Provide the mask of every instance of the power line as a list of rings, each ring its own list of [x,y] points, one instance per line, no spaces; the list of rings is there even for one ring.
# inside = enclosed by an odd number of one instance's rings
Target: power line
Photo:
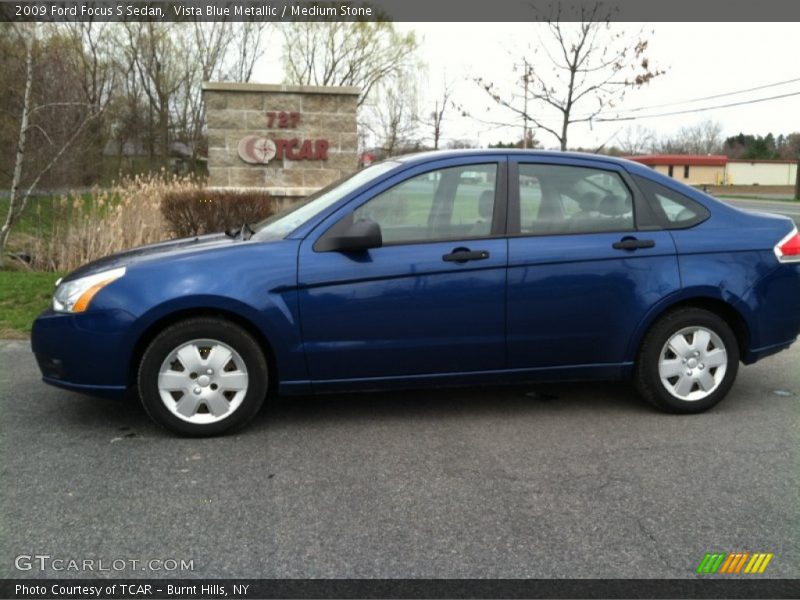
[[[608,118],[600,117],[592,120],[596,122],[605,122],[632,121],[642,119],[655,118],[700,112],[758,103],[800,95],[800,91],[780,95],[737,102],[720,105],[662,113],[653,115],[648,115]]]
[[[800,95],[800,91],[763,98],[759,98],[719,105],[698,108],[686,109],[651,115],[643,115],[608,117],[597,116],[589,120],[596,122],[610,122],[633,121],[637,120],[703,112],[714,110],[765,102]],[[734,95],[778,86],[800,81],[800,77],[788,80],[767,84],[733,92],[722,93],[686,101],[669,103],[647,107],[641,107],[624,110],[619,112],[635,112],[657,108],[684,104]],[[487,121],[473,116],[472,118],[486,125],[493,125],[479,132],[484,133],[503,127],[516,127],[511,123],[502,123],[495,121]],[[543,120],[553,120],[547,118]]]
[[[800,95],[800,91],[785,94],[736,102],[720,105],[674,111],[650,115],[646,115],[615,117],[604,117],[598,116],[589,120],[593,122],[610,122],[633,121],[637,120],[702,112],[764,102],[796,96]],[[514,124],[486,121],[482,120],[476,117],[471,117],[485,124],[492,124],[495,126],[484,130],[485,132],[505,126],[512,127],[516,126]]]
[[[626,109],[621,109],[616,112],[621,112],[625,113],[632,112],[640,112],[646,110],[654,109],[693,103],[746,93],[754,91],[776,87],[800,81],[800,78],[793,79],[767,84],[740,90],[711,95],[692,99],[667,103],[649,106]]]
[[[600,114],[612,114],[616,115],[639,112],[660,108],[664,108],[673,106],[677,106],[742,94],[765,89],[786,85],[791,83],[800,82],[800,77],[791,79],[757,86],[740,90],[721,93],[702,97],[660,104],[630,108],[623,108],[613,111],[605,111]],[[592,116],[592,113],[579,113],[573,116],[577,118],[588,118]],[[595,121],[600,121],[599,114],[591,119]]]

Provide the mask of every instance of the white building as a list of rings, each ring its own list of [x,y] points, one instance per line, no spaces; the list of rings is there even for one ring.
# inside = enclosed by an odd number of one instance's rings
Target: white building
[[[789,160],[763,160],[729,159],[723,155],[701,155],[659,154],[658,155],[636,156],[629,157],[630,159],[649,166],[659,172],[691,185],[784,186],[795,186],[797,174],[797,162]]]
[[[752,161],[736,159],[729,159],[726,166],[726,184],[731,185],[745,185],[790,186],[796,183],[797,164],[795,161],[781,160],[764,160]]]

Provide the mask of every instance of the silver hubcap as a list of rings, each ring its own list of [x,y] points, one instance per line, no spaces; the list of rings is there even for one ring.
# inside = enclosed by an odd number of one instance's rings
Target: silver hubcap
[[[163,362],[159,371],[158,388],[162,401],[172,414],[184,421],[195,424],[209,424],[218,422],[234,413],[245,397],[248,389],[248,373],[242,357],[231,347],[217,340],[199,339],[185,343],[174,349]]]
[[[728,361],[726,349],[722,341],[716,333],[703,327],[688,327],[676,332],[667,342],[661,351],[659,363],[659,374],[663,385],[671,395],[681,400],[696,401],[704,399],[716,390],[724,378]]]

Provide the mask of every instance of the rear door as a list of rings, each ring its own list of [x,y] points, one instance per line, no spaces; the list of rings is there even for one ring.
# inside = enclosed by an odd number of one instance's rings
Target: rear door
[[[504,234],[507,193],[507,165],[505,157],[494,155],[487,158],[459,158],[414,168],[357,198],[322,224],[302,243],[299,258],[299,295],[304,347],[311,376],[316,384],[346,380],[366,380],[460,373],[503,368],[505,361],[505,295],[507,244]],[[384,246],[361,253],[321,252],[314,248],[320,238],[359,219],[372,219],[381,226]]]
[[[652,212],[625,171],[616,165],[599,161],[568,159],[520,159],[511,162],[509,191],[508,355],[510,368],[539,368],[581,365],[601,370],[609,365],[620,365],[631,360],[626,351],[635,329],[645,314],[659,299],[680,288],[676,250],[670,234],[657,226]]]

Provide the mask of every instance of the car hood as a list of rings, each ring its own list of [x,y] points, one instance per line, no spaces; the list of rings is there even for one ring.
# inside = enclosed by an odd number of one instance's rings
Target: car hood
[[[107,256],[83,265],[63,278],[63,281],[68,281],[100,272],[148,260],[167,257],[188,251],[204,250],[242,243],[240,238],[233,238],[222,233],[217,233],[159,242],[135,248]]]

